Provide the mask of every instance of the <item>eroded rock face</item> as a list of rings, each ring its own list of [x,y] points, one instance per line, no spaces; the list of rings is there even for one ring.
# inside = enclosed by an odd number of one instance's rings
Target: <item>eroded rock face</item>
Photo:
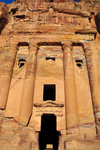
[[[0,110],[0,150],[39,150],[43,150],[50,146],[57,150],[69,150],[78,149],[82,150],[86,149],[91,150],[99,150],[100,148],[99,140],[100,132],[100,76],[100,68],[99,70],[100,61],[100,0],[79,0],[79,2],[74,2],[74,0],[16,0],[11,4],[7,5],[3,3],[0,3]]]
[[[8,22],[8,9],[6,5],[5,4],[1,4],[0,7],[0,34]]]
[[[35,131],[31,128],[26,127],[19,125],[18,124],[14,119],[11,119],[3,118],[2,114],[4,113],[0,112],[0,139],[1,137],[0,142],[1,150],[7,149],[11,150],[9,149],[15,150],[19,149],[19,150],[23,149],[28,150],[34,150],[32,149],[37,150],[38,148],[38,140],[37,133],[35,133]]]

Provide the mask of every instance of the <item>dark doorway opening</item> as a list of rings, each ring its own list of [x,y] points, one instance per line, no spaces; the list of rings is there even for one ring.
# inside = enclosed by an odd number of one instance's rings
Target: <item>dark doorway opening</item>
[[[49,144],[52,144],[53,148],[53,149],[50,150],[58,150],[59,137],[60,133],[57,131],[56,130],[56,116],[52,114],[43,114],[41,120],[41,132],[39,134],[39,149],[42,150],[48,150],[50,149],[46,148],[48,143]]]
[[[56,94],[55,90],[56,92],[56,88],[55,85],[49,84],[50,85],[46,84],[45,83],[44,87],[43,100],[45,101],[50,100],[55,101]]]

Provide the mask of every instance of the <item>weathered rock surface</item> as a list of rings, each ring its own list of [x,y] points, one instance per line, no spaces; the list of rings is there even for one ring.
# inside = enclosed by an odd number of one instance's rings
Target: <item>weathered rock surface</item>
[[[74,2],[74,0],[16,0],[11,4],[7,5],[3,3],[0,3],[0,110],[0,150],[39,150],[39,146],[40,138],[39,134],[42,129],[42,118],[44,114],[52,116],[52,113],[56,118],[56,130],[59,131],[58,150],[100,150],[100,70],[100,0],[79,0],[79,2]],[[55,89],[55,95],[52,100],[52,96],[48,99],[44,98],[45,87]],[[54,144],[48,142],[45,144]]]
[[[38,139],[37,134],[34,130],[34,129],[30,127],[26,127],[18,124],[13,118],[11,119],[4,118],[3,113],[4,112],[0,111],[0,150],[7,150],[5,149],[14,150],[18,150],[16,149],[23,150],[21,149],[26,150],[34,150],[32,149],[37,150],[38,148]]]

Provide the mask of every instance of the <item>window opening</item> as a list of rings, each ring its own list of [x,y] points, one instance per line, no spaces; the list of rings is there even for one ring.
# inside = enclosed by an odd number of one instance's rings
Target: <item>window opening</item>
[[[56,118],[57,117],[53,114],[43,114],[41,118],[41,132],[39,134],[39,149],[42,150],[58,150],[59,137],[60,133],[57,131],[56,130],[56,121],[57,123]]]
[[[95,15],[95,13],[93,12],[91,12],[91,15]]]
[[[55,61],[55,57],[46,57],[46,60],[51,60]]]
[[[82,68],[83,60],[75,60],[76,64],[79,68]]]
[[[89,15],[89,23],[91,23],[91,17],[92,16],[96,14],[93,12],[91,12],[91,15],[90,17]]]
[[[14,18],[21,19],[25,19],[25,15],[18,15],[14,16]]]
[[[23,67],[26,61],[25,59],[19,59],[18,64],[19,68]]]
[[[89,23],[91,23],[91,17],[87,18],[89,19]]]
[[[18,12],[18,8],[13,8],[10,10],[10,14],[12,12],[13,15],[16,14],[17,10]]]
[[[53,0],[45,0],[45,2],[50,2],[50,3],[55,1]]]
[[[56,86],[53,84],[54,85],[50,84],[45,84],[44,87],[43,100],[45,101],[50,100],[55,101],[56,97]]]

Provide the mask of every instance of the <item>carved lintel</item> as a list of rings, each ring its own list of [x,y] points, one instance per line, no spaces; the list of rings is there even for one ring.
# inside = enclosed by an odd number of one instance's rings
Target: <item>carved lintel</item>
[[[59,103],[51,101],[50,99],[49,101],[48,101],[41,103],[35,103],[34,106],[37,107],[64,107],[64,104]]]
[[[52,113],[56,115],[58,117],[63,117],[63,116],[62,112],[60,115],[60,113],[56,113],[52,112],[50,113],[49,111],[49,114],[53,114]],[[36,117],[40,117],[44,114],[40,112],[41,113],[38,113],[34,116]],[[43,112],[46,113],[48,114],[48,112]]]

